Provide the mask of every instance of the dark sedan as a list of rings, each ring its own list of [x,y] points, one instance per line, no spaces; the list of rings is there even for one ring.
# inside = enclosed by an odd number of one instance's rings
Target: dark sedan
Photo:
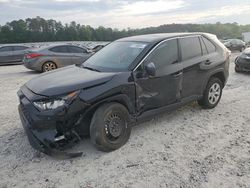
[[[244,41],[237,39],[231,39],[227,40],[224,44],[229,50],[237,50],[241,52],[244,51],[245,47],[246,49],[246,43]]]
[[[249,72],[250,70],[250,48],[247,48],[240,56],[236,58],[235,63],[235,71],[238,72]]]
[[[5,46],[0,46],[0,65],[11,64],[21,64],[25,53],[26,53],[29,47],[24,45],[3,45]]]

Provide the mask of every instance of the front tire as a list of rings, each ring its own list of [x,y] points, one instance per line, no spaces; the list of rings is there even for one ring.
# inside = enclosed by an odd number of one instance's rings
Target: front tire
[[[240,73],[241,71],[239,66],[237,65],[235,65],[235,72]]]
[[[90,126],[90,135],[91,141],[95,146],[99,150],[107,152],[115,150],[119,148],[125,144],[128,140],[130,136],[131,132],[131,126],[129,125],[130,119],[129,114],[126,108],[122,105],[118,103],[109,103],[103,105],[97,109],[98,110],[94,113]]]
[[[206,109],[210,109],[215,108],[218,104],[221,98],[222,94],[223,85],[222,81],[218,78],[214,77],[212,77],[209,81],[203,95],[203,97],[202,99],[198,101],[198,103],[202,108]]]

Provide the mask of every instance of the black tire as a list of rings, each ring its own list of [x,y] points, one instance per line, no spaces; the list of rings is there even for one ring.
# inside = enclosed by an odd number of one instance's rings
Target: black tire
[[[245,47],[240,47],[242,48],[238,51],[243,52],[245,49]]]
[[[42,72],[46,72],[51,71],[57,69],[57,65],[53,62],[45,62],[42,66]]]
[[[130,119],[128,111],[124,106],[118,103],[109,103],[103,105],[97,109],[92,118],[92,120],[90,126],[90,135],[91,141],[95,146],[99,150],[107,152],[115,150],[119,148],[125,144],[128,140],[130,136],[131,132],[131,126],[129,125]]]
[[[198,103],[202,108],[206,109],[210,109],[215,108],[218,104],[220,100],[222,95],[223,85],[222,81],[219,78],[213,77],[209,80],[203,95],[203,98],[198,101]],[[214,92],[218,90],[216,89],[217,87],[219,92]]]
[[[240,67],[237,65],[235,65],[235,72],[239,73],[240,71],[241,73]]]

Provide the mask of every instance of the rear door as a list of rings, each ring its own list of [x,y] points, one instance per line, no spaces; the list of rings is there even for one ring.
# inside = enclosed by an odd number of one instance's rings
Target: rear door
[[[181,91],[182,98],[193,97],[194,97],[201,94],[200,93],[204,77],[203,71],[200,67],[203,62],[206,61],[203,56],[202,48],[199,36],[189,36],[187,37],[180,38],[181,60],[181,61],[183,68],[183,72],[182,93]]]
[[[75,46],[68,46],[70,53],[72,53],[72,63],[75,64],[80,64],[87,60],[88,59],[90,55],[87,51],[86,49]]]
[[[178,43],[178,39],[171,39],[160,44],[146,59],[135,71],[134,74],[136,86],[137,102],[137,108],[138,112],[142,113],[149,110],[155,109],[176,103],[180,100],[180,96],[182,77],[182,68],[179,62]],[[152,62],[155,64],[156,70],[156,75],[152,77],[146,74],[145,67],[146,65]]]
[[[58,66],[64,66],[71,65],[73,64],[72,59],[72,53],[70,53],[67,45],[60,45],[62,46],[57,46],[50,49],[48,50],[52,52],[49,56],[50,56],[51,60],[55,62],[61,64]]]
[[[29,47],[23,46],[13,46],[13,53],[12,55],[13,61],[17,62],[21,62],[23,59],[25,53],[28,48]]]
[[[13,53],[12,49],[13,50],[11,46],[3,46],[5,47],[1,47],[0,50],[0,63],[8,63],[13,61],[13,56],[12,58]]]

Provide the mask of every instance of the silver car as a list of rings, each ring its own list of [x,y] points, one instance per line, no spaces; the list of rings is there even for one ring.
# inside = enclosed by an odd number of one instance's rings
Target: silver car
[[[62,67],[75,64],[80,64],[87,60],[93,53],[89,52],[86,48],[73,45],[66,44],[62,44],[58,45],[59,44],[55,45],[51,45],[43,47],[36,49],[34,49],[25,55],[23,61],[25,67],[29,69],[41,72],[45,72],[53,70]]]
[[[0,65],[9,64],[17,64],[22,63],[22,62],[25,52],[26,54],[29,47],[24,45],[3,45],[5,46],[0,46]]]

